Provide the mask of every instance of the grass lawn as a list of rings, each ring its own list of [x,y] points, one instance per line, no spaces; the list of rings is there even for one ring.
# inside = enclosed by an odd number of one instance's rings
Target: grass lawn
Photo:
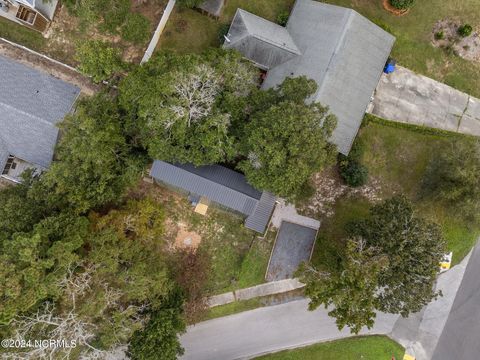
[[[455,19],[462,23],[470,23],[475,29],[480,26],[479,0],[439,0],[417,1],[408,14],[400,17],[392,15],[383,9],[382,0],[326,0],[327,3],[353,8],[371,20],[389,29],[397,38],[393,50],[392,55],[401,65],[445,83],[480,98],[480,63],[474,63],[453,55],[447,55],[445,51],[431,45],[432,30],[436,21],[448,18]]]
[[[270,254],[273,244],[274,235],[270,234],[264,239],[258,238],[258,234],[248,229],[243,225],[244,219],[230,212],[210,206],[206,216],[195,213],[192,207],[185,196],[160,186],[147,184],[142,182],[134,188],[132,196],[137,198],[146,196],[151,197],[160,203],[165,207],[167,221],[166,226],[166,237],[169,244],[174,244],[179,233],[183,232],[185,238],[197,236],[201,238],[197,251],[205,251],[208,255],[211,267],[209,279],[208,288],[210,294],[218,294],[233,290],[256,285],[264,282],[264,278]]]
[[[35,50],[41,50],[45,46],[46,40],[39,32],[32,30],[8,20],[0,16],[0,36],[11,41],[18,43]]]
[[[393,355],[398,360],[402,359],[404,352],[404,348],[397,343],[385,336],[366,336],[362,337],[356,337],[328,342],[297,349],[284,351],[255,358],[258,360],[349,360],[391,360]]]
[[[294,2],[293,0],[227,0],[220,19],[216,20],[195,10],[183,9],[176,6],[168,22],[156,50],[171,50],[181,53],[199,53],[209,47],[220,45],[219,32],[222,25],[229,25],[238,7],[270,20],[275,21],[279,14],[286,11],[289,12]]]
[[[404,193],[412,199],[421,215],[434,221],[440,225],[446,238],[448,250],[453,252],[453,264],[459,263],[472,247],[480,234],[480,225],[469,223],[457,215],[454,210],[443,204],[422,199],[418,195],[423,177],[429,162],[453,140],[452,136],[422,133],[409,126],[399,126],[393,123],[385,123],[375,120],[366,123],[361,129],[356,141],[363,150],[362,157],[362,162],[368,167],[370,180],[377,180],[380,184],[382,198],[387,198],[397,193]],[[345,224],[352,220],[364,217],[368,214],[369,202],[362,198],[342,197],[335,203],[335,215],[323,221],[312,260],[317,266],[331,269],[338,265],[338,254],[342,253],[345,234]]]
[[[242,301],[238,301],[228,304],[219,306],[209,309],[205,316],[201,319],[204,321],[212,319],[226,316],[238,313],[245,311],[252,310],[264,306],[263,302],[258,298],[251,299]]]

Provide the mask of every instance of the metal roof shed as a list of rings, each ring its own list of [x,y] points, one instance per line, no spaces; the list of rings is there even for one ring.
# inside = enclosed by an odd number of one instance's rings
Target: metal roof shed
[[[201,196],[207,198],[213,202],[246,216],[245,226],[250,229],[264,234],[274,208],[276,199],[275,196],[267,192],[260,192],[247,183],[244,175],[221,166],[217,165],[212,165],[196,167],[190,164],[172,164],[159,160],[155,160],[151,169],[150,174],[155,180],[182,190],[188,191],[191,194]]]

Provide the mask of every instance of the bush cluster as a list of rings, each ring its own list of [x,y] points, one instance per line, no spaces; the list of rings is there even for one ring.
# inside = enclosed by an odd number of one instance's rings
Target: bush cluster
[[[352,187],[356,187],[361,186],[366,184],[368,180],[368,170],[361,162],[361,155],[362,151],[361,146],[358,142],[354,144],[349,155],[347,156],[339,154],[338,159],[338,164],[341,176],[344,181],[348,185]]]
[[[396,8],[401,10],[408,9],[412,7],[415,1],[416,0],[390,0],[391,5]]]
[[[468,24],[463,24],[465,25],[460,26],[457,31],[460,36],[465,37],[470,36],[473,30],[472,26]]]
[[[286,26],[289,18],[289,12],[281,12],[277,17],[277,23],[282,26]]]

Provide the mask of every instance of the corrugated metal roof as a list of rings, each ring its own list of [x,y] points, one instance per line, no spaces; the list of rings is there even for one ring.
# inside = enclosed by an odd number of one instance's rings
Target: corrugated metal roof
[[[8,153],[30,163],[44,168],[48,167],[51,161],[58,134],[57,125],[71,109],[80,91],[77,87],[21,64],[0,56],[0,137]]]
[[[156,180],[186,191],[190,193],[205,197],[216,203],[245,215],[247,218],[246,227],[259,232],[263,233],[267,225],[275,203],[275,197],[267,193],[261,193],[247,183],[245,177],[241,174],[224,167],[217,165],[212,165],[196,167],[189,164],[172,164],[155,159],[150,174]]]
[[[234,48],[241,52],[243,55],[263,68],[268,69],[279,65],[299,55],[300,52],[287,30],[283,27],[241,9],[237,9],[236,15],[233,20],[227,37],[229,41],[225,42],[225,48]]]
[[[262,88],[269,88],[279,85],[288,77],[306,76],[316,81],[318,89],[311,100],[316,101],[329,106],[331,112],[337,116],[338,123],[331,140],[338,146],[339,153],[348,154],[372,95],[377,85],[384,66],[392,48],[395,38],[353,10],[310,0],[297,0],[290,16],[286,29],[302,55],[298,56],[269,69]],[[248,58],[248,54],[239,46],[239,51]]]

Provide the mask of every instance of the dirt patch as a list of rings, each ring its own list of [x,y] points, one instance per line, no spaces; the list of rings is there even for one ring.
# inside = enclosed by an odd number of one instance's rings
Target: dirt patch
[[[339,198],[346,196],[361,196],[372,202],[378,202],[380,199],[381,187],[379,182],[375,179],[370,179],[369,183],[363,186],[355,188],[350,187],[344,184],[335,167],[332,167],[322,172],[315,174],[312,178],[312,185],[315,190],[314,195],[305,203],[299,209],[302,214],[316,218],[331,217],[334,213],[334,205]]]
[[[13,183],[3,178],[0,178],[0,190],[1,190],[9,186],[13,186]]]
[[[458,30],[462,23],[455,19],[444,19],[436,22],[432,30],[431,39],[433,46],[444,49],[469,61],[480,62],[480,35],[478,30],[472,31],[472,34],[466,37],[462,37],[458,34]]]
[[[183,249],[196,250],[200,244],[201,240],[201,236],[195,232],[191,231],[187,231],[187,224],[182,223],[178,223],[179,229],[178,233],[177,233],[174,245],[175,249]]]
[[[93,84],[89,78],[76,71],[23,49],[9,44],[9,43],[0,40],[0,55],[4,56],[41,71],[79,87],[84,94],[88,95],[92,95],[100,90],[100,86]]]
[[[390,0],[383,0],[383,6],[385,10],[391,13],[396,16],[402,16],[406,15],[409,11],[411,9],[398,9],[391,5]]]

